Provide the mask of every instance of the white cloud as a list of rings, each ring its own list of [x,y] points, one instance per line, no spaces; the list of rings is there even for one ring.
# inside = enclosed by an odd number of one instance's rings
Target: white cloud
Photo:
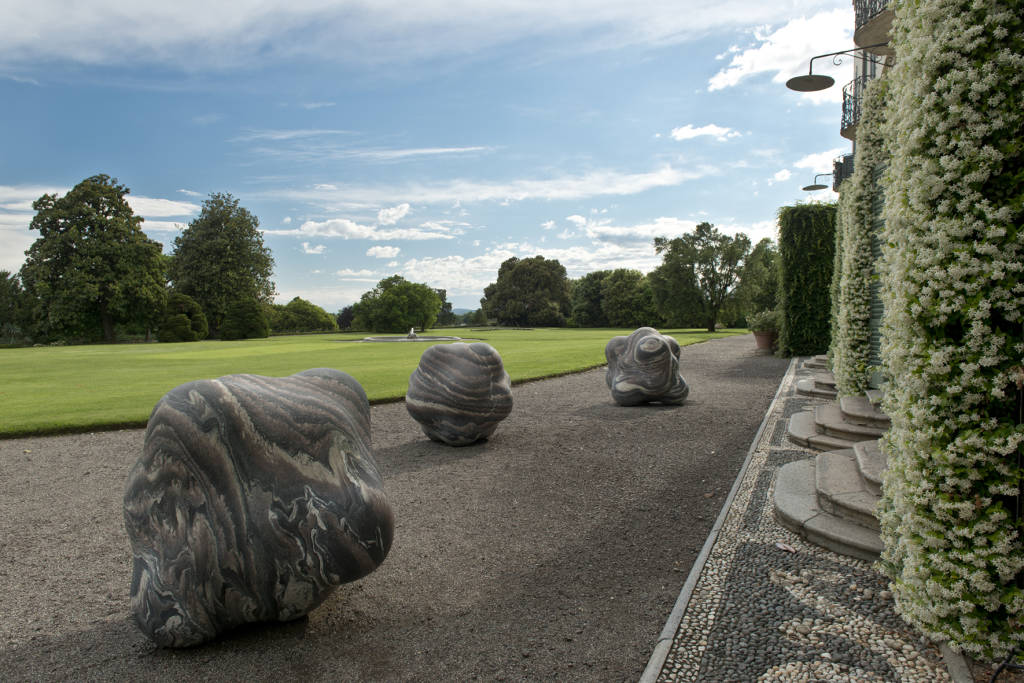
[[[150,220],[146,219],[141,226],[144,232],[148,233],[155,232],[178,232],[184,230],[185,224],[181,222],[173,221]]]
[[[378,273],[367,269],[355,270],[346,268],[336,271],[336,275],[344,279],[353,280],[361,280],[372,279],[377,277]]]
[[[390,246],[373,246],[366,251],[366,255],[377,258],[387,259],[396,257],[400,251],[400,247]]]
[[[289,140],[337,135],[351,135],[352,131],[336,129],[295,129],[289,130],[267,129],[247,129],[242,133],[228,141],[235,142],[270,141],[285,141]]]
[[[304,254],[322,254],[326,249],[326,245],[320,244],[321,245],[310,246],[310,242],[302,242],[301,246]]]
[[[556,224],[554,220],[549,220],[541,223],[541,227],[545,230],[550,230],[554,228]]]
[[[314,184],[313,188],[316,190],[330,191],[339,189],[335,185],[331,184]]]
[[[284,304],[290,301],[297,296],[312,302],[330,312],[338,311],[346,306],[358,301],[363,293],[372,288],[357,280],[352,280],[358,284],[336,286],[281,288],[275,300],[277,303]]]
[[[629,3],[618,0],[583,0],[571,3],[497,0],[470,5],[439,0],[351,0],[342,4],[318,0],[239,0],[231,5],[189,0],[166,3],[139,2],[132,0],[96,0],[90,3],[65,5],[56,13],[50,3],[19,4],[5,12],[4,41],[0,42],[0,64],[44,67],[58,60],[97,65],[169,64],[194,70],[203,68],[250,67],[304,57],[336,62],[383,63],[422,61],[449,56],[464,57],[483,50],[529,41],[538,55],[614,49],[628,45],[651,46],[677,44],[740,27],[778,22],[832,4],[823,0],[795,0],[784,3],[766,3],[761,0],[724,0],[714,3],[660,1]]]
[[[281,222],[286,225],[291,224],[291,223],[293,219],[289,216],[285,216],[282,220]]]
[[[307,102],[300,105],[303,108],[309,110],[332,107],[336,106],[336,102]]]
[[[202,196],[201,193],[192,190],[184,189],[178,189],[177,192],[193,197],[197,197]]]
[[[702,136],[708,136],[713,137],[718,141],[725,141],[731,138],[739,137],[742,134],[730,128],[710,124],[697,128],[690,124],[686,124],[685,126],[674,128],[670,134],[673,139],[679,141],[690,139]]]
[[[373,186],[338,186],[333,190],[319,186],[311,189],[267,191],[261,194],[266,197],[331,205],[361,201],[385,205],[400,200],[422,204],[480,201],[496,201],[502,204],[532,199],[555,200],[564,199],[575,200],[598,196],[638,194],[654,188],[674,186],[718,172],[709,165],[682,170],[666,165],[653,171],[634,173],[604,170],[582,174],[540,179],[523,179],[504,182],[471,181],[458,179],[429,184],[414,183],[398,186],[383,185]],[[250,193],[255,197],[261,193]]]
[[[808,170],[820,173],[831,172],[834,159],[844,153],[844,150],[840,148],[836,148],[822,152],[807,155],[802,158],[793,164],[794,167]]]
[[[708,90],[713,91],[735,86],[747,78],[757,74],[772,73],[772,82],[782,84],[791,77],[807,73],[810,57],[836,50],[836,46],[852,45],[851,34],[854,23],[852,7],[819,12],[809,17],[801,16],[770,32],[763,28],[755,32],[756,46],[737,52],[726,67],[714,75],[709,81]],[[842,69],[829,58],[814,61],[814,73],[831,75],[841,84],[842,74],[850,74],[849,60]],[[801,93],[802,97],[815,102],[841,102],[841,89],[833,85],[831,89],[814,93]]]
[[[566,217],[566,219],[575,225],[581,227],[587,223],[587,219],[581,215],[575,214]]]
[[[773,182],[784,182],[788,180],[792,177],[792,173],[787,169],[783,169],[773,174]]]
[[[156,216],[163,217],[186,216],[198,213],[202,207],[194,203],[132,195],[128,194],[126,198],[133,211],[137,214],[145,217]]]
[[[363,225],[346,218],[333,218],[322,221],[306,221],[298,229],[262,230],[266,234],[288,236],[375,240],[373,241],[394,240],[417,240],[450,239],[455,238],[445,226],[431,230],[429,222],[418,228],[383,229],[377,226]]]
[[[377,220],[380,225],[393,225],[408,214],[411,206],[407,203],[403,203],[393,207],[381,209],[378,213]]]

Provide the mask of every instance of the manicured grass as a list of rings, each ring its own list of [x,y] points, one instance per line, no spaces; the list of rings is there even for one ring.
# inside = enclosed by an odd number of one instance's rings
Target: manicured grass
[[[330,367],[348,372],[363,385],[372,403],[402,399],[407,389],[409,377],[428,343],[351,343],[365,333],[274,337],[267,339],[229,342],[217,341],[171,344],[142,344],[0,349],[0,437],[33,434],[82,431],[144,425],[154,405],[170,389],[185,382],[238,373],[284,376],[315,367]],[[604,365],[604,348],[609,338],[632,330],[596,329],[549,329],[517,330],[460,328],[449,330],[430,330],[428,335],[446,335],[486,341],[498,350],[513,382],[552,376]],[[699,330],[662,330],[684,345],[733,334],[744,334],[747,330],[728,330],[712,334]]]

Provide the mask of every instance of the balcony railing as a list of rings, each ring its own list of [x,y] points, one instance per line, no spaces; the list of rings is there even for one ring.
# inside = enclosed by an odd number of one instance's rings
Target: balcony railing
[[[838,192],[842,182],[853,175],[854,167],[854,155],[850,152],[833,160],[833,191]]]
[[[848,139],[853,140],[855,136],[855,129],[861,116],[863,97],[869,77],[865,75],[857,77],[843,87],[842,119],[841,123],[840,134]]]
[[[855,28],[859,29],[884,11],[889,8],[891,0],[854,0],[855,16]]]

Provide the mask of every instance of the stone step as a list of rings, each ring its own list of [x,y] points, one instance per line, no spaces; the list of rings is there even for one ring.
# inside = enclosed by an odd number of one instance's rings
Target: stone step
[[[827,355],[814,355],[803,362],[803,367],[809,369],[828,369],[828,359]]]
[[[834,389],[827,389],[818,387],[812,379],[808,378],[797,381],[796,388],[798,393],[808,396],[832,399],[836,398],[838,392]]]
[[[875,427],[887,430],[891,424],[888,416],[874,405],[870,401],[866,396],[845,396],[840,399],[839,404],[847,422]]]
[[[776,518],[782,525],[810,542],[836,552],[871,562],[877,560],[883,548],[879,533],[824,511],[819,507],[816,487],[816,466],[814,460],[809,459],[788,463],[777,470],[773,499]]]
[[[856,441],[823,434],[818,425],[813,411],[803,411],[795,414],[789,419],[787,430],[788,435],[791,440],[799,445],[823,451],[838,450],[852,447]]]
[[[813,373],[813,380],[816,386],[826,389],[836,390],[836,383],[835,378],[832,372],[825,370]]]
[[[882,475],[887,465],[887,459],[881,448],[878,440],[857,442],[853,447],[859,470],[867,490],[876,495],[881,495],[882,489]]]
[[[879,525],[875,511],[880,497],[868,491],[859,471],[853,448],[823,453],[817,456],[815,461],[816,473],[816,488],[819,507],[826,512],[841,517],[861,526],[878,531]]]
[[[865,396],[871,404],[879,408],[884,395],[884,391],[880,389],[869,389],[865,391]]]
[[[815,420],[819,430],[825,435],[845,440],[849,442],[846,447],[852,447],[853,443],[865,440],[876,439],[882,436],[886,430],[876,427],[851,423],[845,420],[843,410],[835,403],[831,403],[814,407]]]

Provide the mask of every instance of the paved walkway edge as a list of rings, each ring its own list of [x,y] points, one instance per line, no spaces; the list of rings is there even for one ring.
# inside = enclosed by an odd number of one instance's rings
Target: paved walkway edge
[[[780,381],[774,397],[767,410],[729,493],[711,530],[698,556],[695,561],[661,633],[646,667],[640,679],[640,683],[656,683],[673,644],[674,637],[692,594],[714,545],[723,526],[746,473],[750,462],[773,413],[787,379],[795,374],[799,358],[792,358],[786,373]]]

